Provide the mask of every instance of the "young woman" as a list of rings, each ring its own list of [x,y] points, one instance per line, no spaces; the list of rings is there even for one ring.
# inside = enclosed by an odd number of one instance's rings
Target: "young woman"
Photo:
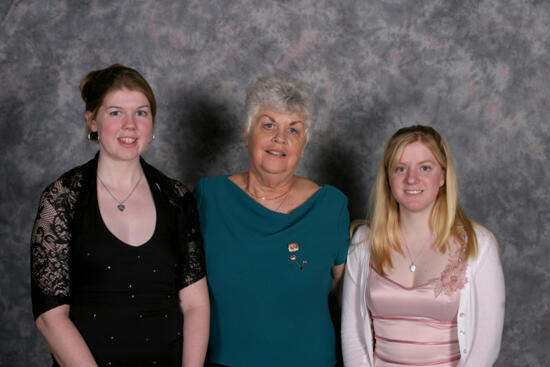
[[[490,231],[467,218],[459,205],[456,178],[449,147],[445,141],[433,128],[425,126],[412,126],[398,130],[386,144],[372,197],[372,218],[355,229],[349,252],[344,283],[342,326],[343,355],[346,367],[363,366],[389,367],[408,366],[460,366],[477,367],[492,366],[498,357],[504,317],[504,281],[497,243]]]
[[[89,140],[98,142],[99,150],[94,159],[65,173],[43,191],[32,235],[31,252],[33,310],[38,328],[45,338],[54,357],[54,366],[182,366],[182,358],[186,366],[203,366],[208,337],[209,306],[203,253],[195,201],[192,194],[180,183],[167,177],[139,157],[151,141],[156,109],[155,97],[149,85],[137,71],[121,65],[113,65],[105,69],[90,72],[81,83],[81,93],[86,105],[85,115]]]

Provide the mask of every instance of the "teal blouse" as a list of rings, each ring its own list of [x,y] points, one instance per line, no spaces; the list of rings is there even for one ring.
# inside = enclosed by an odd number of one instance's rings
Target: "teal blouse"
[[[333,186],[324,185],[304,203],[289,214],[276,213],[260,205],[225,176],[200,179],[195,191],[200,216],[201,230],[204,242],[211,306],[211,327],[207,361],[233,367],[246,366],[317,366],[334,366],[336,359],[336,344],[334,327],[329,313],[328,298],[332,283],[331,267],[345,263],[349,238],[349,216],[346,196]]]

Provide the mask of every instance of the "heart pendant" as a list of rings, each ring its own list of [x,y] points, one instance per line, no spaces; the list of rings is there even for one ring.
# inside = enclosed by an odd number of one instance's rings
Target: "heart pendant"
[[[118,204],[117,207],[121,212],[125,210],[125,205],[123,204]]]

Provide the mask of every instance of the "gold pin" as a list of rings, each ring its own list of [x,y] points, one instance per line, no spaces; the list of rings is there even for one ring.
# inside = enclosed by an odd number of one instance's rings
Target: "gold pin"
[[[288,244],[288,251],[292,253],[293,252],[297,252],[299,250],[299,246],[297,242],[293,242]]]

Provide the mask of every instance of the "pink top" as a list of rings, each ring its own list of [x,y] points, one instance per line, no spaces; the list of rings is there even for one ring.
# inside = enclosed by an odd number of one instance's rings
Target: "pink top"
[[[419,286],[411,288],[405,287],[383,276],[371,267],[366,296],[367,305],[372,319],[375,339],[374,358],[376,367],[423,366],[452,367],[457,365],[460,357],[457,333],[457,314],[459,305],[460,291],[456,291],[451,296],[441,292],[437,297],[433,293],[437,283],[437,278]]]

